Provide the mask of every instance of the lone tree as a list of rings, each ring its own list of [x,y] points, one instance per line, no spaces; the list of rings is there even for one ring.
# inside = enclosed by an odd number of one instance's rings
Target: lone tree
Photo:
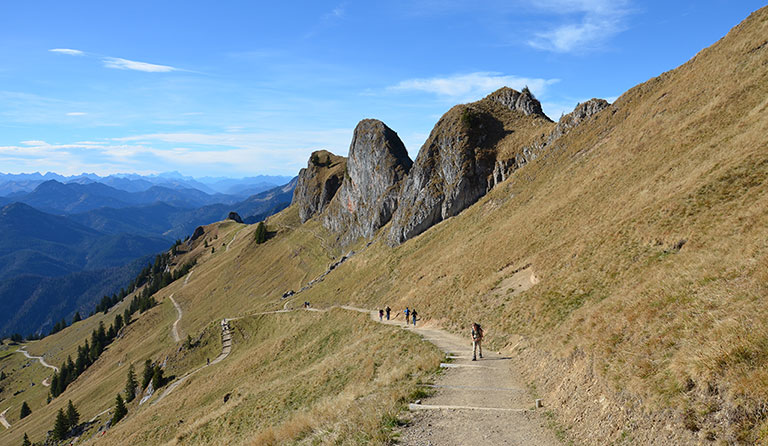
[[[82,318],[79,312],[76,312],[74,316],[73,317],[72,324],[73,324],[82,320]]]
[[[267,239],[267,231],[266,226],[263,221],[259,222],[254,233],[254,238],[257,244],[261,244],[265,242]]]
[[[115,411],[112,420],[112,424],[113,426],[126,416],[127,412],[127,408],[125,406],[123,399],[119,393],[118,393],[116,397]]]
[[[67,412],[66,414],[69,427],[70,428],[77,426],[79,423],[79,419],[80,415],[74,406],[71,400],[69,400],[67,408]]]
[[[20,411],[20,419],[22,419],[31,414],[31,410],[28,405],[26,401],[25,400],[22,404]]]
[[[129,367],[128,371],[126,384],[125,391],[126,396],[125,399],[126,402],[131,402],[135,398],[136,394],[136,389],[138,386],[138,384],[134,370],[133,363]]]
[[[147,386],[150,382],[154,373],[154,369],[152,365],[151,360],[147,359],[145,363],[142,379],[143,377],[142,384],[142,389],[146,389]]]
[[[164,385],[166,381],[164,376],[163,375],[163,370],[159,367],[155,367],[152,379],[153,388],[156,390],[163,386]]]
[[[60,408],[57,414],[52,434],[53,440],[62,440],[66,438],[69,431],[69,427],[67,417],[64,412],[64,408]]]

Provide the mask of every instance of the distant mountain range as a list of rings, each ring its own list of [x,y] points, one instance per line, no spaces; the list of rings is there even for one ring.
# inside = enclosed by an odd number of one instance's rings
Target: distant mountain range
[[[37,172],[28,174],[6,174],[0,173],[0,196],[7,196],[12,194],[32,192],[39,185],[47,181],[54,180],[61,183],[75,183],[79,184],[100,183],[121,190],[129,192],[141,192],[156,186],[172,189],[195,189],[210,194],[224,194],[245,197],[288,183],[292,177],[262,175],[237,179],[218,177],[206,177],[197,179],[172,172],[154,175],[118,174],[102,177],[95,174],[84,173],[79,175],[65,176],[50,172],[43,174]]]
[[[276,187],[272,182],[286,178],[265,176],[236,180],[217,178],[195,179],[174,174],[152,177],[133,175],[103,177],[87,174],[71,177],[36,173],[14,175],[0,174],[0,190],[14,191],[0,198],[0,316],[0,334],[21,333],[46,333],[59,320],[70,317],[76,311],[87,314],[104,294],[113,294],[129,282],[151,256],[168,248],[175,240],[190,235],[196,227],[225,219],[232,210],[238,213],[246,223],[256,223],[290,205],[296,182],[296,178]],[[240,194],[259,191],[247,197]],[[235,192],[228,195],[217,191]]]

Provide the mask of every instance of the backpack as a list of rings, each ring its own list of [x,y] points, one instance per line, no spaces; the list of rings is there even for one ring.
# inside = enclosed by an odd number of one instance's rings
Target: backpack
[[[472,331],[472,335],[473,339],[482,339],[483,337],[483,331],[482,327],[478,324],[477,325],[477,329],[476,331],[473,325]]]

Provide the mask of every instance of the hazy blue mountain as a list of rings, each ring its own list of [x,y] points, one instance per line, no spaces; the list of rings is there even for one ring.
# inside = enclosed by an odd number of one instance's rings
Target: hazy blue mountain
[[[235,211],[247,222],[262,221],[265,217],[280,211],[290,204],[296,182],[295,178],[289,183],[252,196],[236,203],[228,204],[219,203],[192,209],[182,208],[163,203],[117,209],[113,208],[101,208],[70,215],[69,218],[85,226],[110,234],[127,233],[143,235],[160,235],[171,238],[181,238],[192,233],[196,227],[225,219],[230,211]]]
[[[49,180],[40,184],[31,192],[24,194],[15,194],[5,198],[25,203],[41,210],[52,213],[65,214],[84,212],[94,209],[107,207],[112,208],[122,208],[164,202],[176,207],[185,208],[195,208],[215,203],[233,203],[237,201],[237,197],[220,194],[211,195],[194,188],[175,189],[159,186],[153,186],[145,190],[137,192],[130,192],[114,188],[98,182],[88,182],[84,184],[77,182],[64,183],[54,180]]]
[[[63,182],[54,179],[44,180],[31,192],[18,192],[9,197],[0,198],[0,290],[0,334],[46,332],[59,320],[70,317],[76,311],[87,313],[104,294],[112,294],[128,284],[143,265],[135,262],[169,248],[173,240],[191,234],[196,227],[224,219],[234,210],[248,223],[260,221],[290,205],[297,178],[286,184],[237,200],[233,196],[217,193],[211,195],[195,188],[174,188],[152,185],[144,189],[152,181],[139,179],[125,179],[135,191],[121,190],[93,180],[88,174]],[[39,174],[17,181],[39,181]]]
[[[124,234],[106,234],[75,222],[66,217],[47,214],[22,203],[14,203],[0,208],[0,277],[0,333],[37,331],[40,322],[48,319],[59,321],[63,310],[75,312],[73,305],[93,305],[105,293],[112,293],[128,283],[139,268],[135,263],[137,259],[142,259],[168,248],[172,241],[164,238]]]

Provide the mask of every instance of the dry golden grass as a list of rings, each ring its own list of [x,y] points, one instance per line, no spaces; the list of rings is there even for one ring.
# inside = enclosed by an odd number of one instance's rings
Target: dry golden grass
[[[685,416],[669,422],[689,428],[710,429],[717,440],[736,442],[767,441],[768,365],[768,211],[768,45],[768,9],[763,9],[687,64],[626,92],[615,104],[576,129],[473,206],[393,250],[378,241],[356,255],[294,301],[309,300],[316,306],[350,303],[370,308],[415,306],[421,316],[460,332],[476,319],[483,324],[490,347],[501,348],[517,344],[548,353],[539,365],[568,378],[567,359],[577,352],[590,359],[595,381],[639,398],[642,410],[654,413],[669,408]],[[201,371],[155,407],[130,407],[130,415],[104,438],[113,444],[140,443],[156,439],[187,444],[376,443],[386,442],[385,421],[396,415],[400,399],[414,388],[419,375],[433,366],[440,356],[427,346],[393,329],[374,325],[363,316],[336,311],[328,314],[293,313],[236,320],[235,350],[226,361]],[[208,336],[210,349],[215,349],[210,324],[222,318],[282,308],[281,294],[290,289],[296,290],[323,272],[340,252],[333,239],[314,219],[300,226],[296,208],[290,208],[267,221],[273,237],[261,246],[253,243],[253,228],[230,222],[211,225],[180,262],[199,260],[186,287],[183,279],[158,293],[159,300],[172,293],[184,310],[181,333]],[[71,397],[86,418],[102,410],[122,388],[128,363],[170,356],[179,375],[203,358],[201,352],[178,355],[169,331],[177,313],[167,301],[142,316],[65,394],[4,434],[3,441],[18,442],[25,430],[37,441],[52,424],[55,411]],[[63,355],[77,336],[71,328],[30,348],[30,352]],[[540,281],[528,290],[510,293],[504,287],[517,269],[528,265]]]
[[[415,389],[418,379],[437,367],[443,355],[437,349],[420,341],[418,337],[394,327],[381,326],[364,315],[342,310],[333,310],[327,313],[299,312],[250,317],[233,321],[235,349],[225,361],[200,371],[151,410],[140,410],[110,431],[100,442],[104,444],[141,444],[152,441],[156,444],[259,444],[290,444],[305,440],[313,444],[386,444],[390,435],[384,430],[382,419],[400,408],[404,399]],[[229,401],[222,400],[229,393]]]

